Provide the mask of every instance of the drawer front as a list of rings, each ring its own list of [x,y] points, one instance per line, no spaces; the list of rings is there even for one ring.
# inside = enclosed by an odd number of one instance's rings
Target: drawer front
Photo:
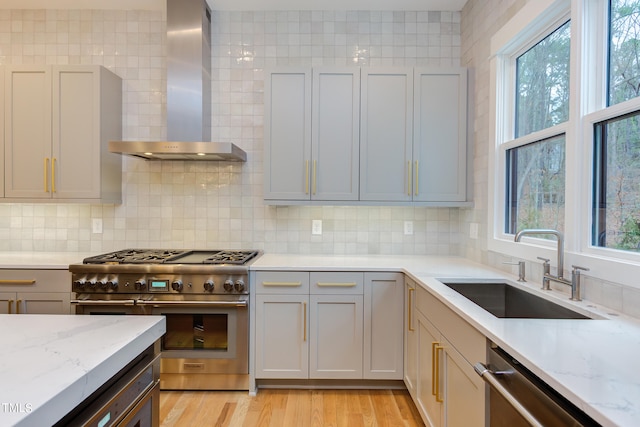
[[[452,344],[470,364],[474,364],[479,361],[486,362],[486,340],[484,336],[454,312],[447,307],[430,293],[418,285],[416,293],[416,307]]]
[[[315,295],[324,294],[329,294],[333,295],[342,294],[363,294],[364,284],[364,273],[360,272],[310,272],[310,293]]]
[[[0,269],[0,291],[23,292],[71,292],[71,273],[67,270],[26,269]]]
[[[279,271],[261,271],[256,273],[256,285],[255,287],[257,294],[309,294],[309,272]]]

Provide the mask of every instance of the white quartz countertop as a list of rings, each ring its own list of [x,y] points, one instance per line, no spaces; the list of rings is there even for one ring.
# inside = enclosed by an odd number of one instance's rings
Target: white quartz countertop
[[[58,269],[67,270],[70,264],[81,263],[83,259],[97,254],[82,252],[0,252],[0,268],[7,269]]]
[[[164,334],[165,330],[165,320],[163,316],[100,316],[48,315],[0,315],[0,426],[51,426],[72,410],[99,387]]]
[[[251,270],[310,271],[398,271],[407,274],[492,341],[497,344],[603,426],[623,426],[636,427],[640,424],[640,322],[584,300],[580,302],[570,301],[565,294],[556,291],[544,292],[540,290],[540,284],[532,283],[521,284],[515,281],[516,277],[463,258],[423,256],[306,256],[265,254],[253,263]],[[440,282],[439,278],[507,279],[513,285],[526,288],[535,294],[596,318],[592,320],[518,319],[501,319],[495,317]]]

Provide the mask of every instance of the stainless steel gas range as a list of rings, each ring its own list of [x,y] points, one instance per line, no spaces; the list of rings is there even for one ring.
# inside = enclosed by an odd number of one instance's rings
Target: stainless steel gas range
[[[261,253],[255,250],[182,250],[128,249],[87,258],[80,264],[73,264],[68,267],[72,275],[72,291],[77,293],[72,303],[76,308],[76,314],[105,315],[162,315],[166,317],[167,332],[162,339],[160,389],[196,390],[247,390],[249,385],[248,356],[248,342],[249,266]]]

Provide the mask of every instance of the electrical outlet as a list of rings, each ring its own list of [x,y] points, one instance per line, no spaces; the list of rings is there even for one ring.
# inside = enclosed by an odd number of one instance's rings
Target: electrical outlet
[[[101,234],[103,231],[103,226],[102,219],[100,218],[93,218],[92,221],[92,233],[97,234]]]
[[[472,239],[478,239],[478,232],[479,224],[477,223],[470,223],[469,236]]]
[[[414,233],[414,227],[413,221],[404,221],[404,235],[413,235]]]
[[[312,235],[322,235],[322,220],[312,220]]]

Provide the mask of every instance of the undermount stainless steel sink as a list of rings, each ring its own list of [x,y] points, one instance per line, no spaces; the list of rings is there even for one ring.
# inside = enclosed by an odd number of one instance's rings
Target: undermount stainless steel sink
[[[462,282],[442,281],[442,283],[454,290],[498,318],[524,318],[547,319],[592,319],[582,314],[503,282]]]

